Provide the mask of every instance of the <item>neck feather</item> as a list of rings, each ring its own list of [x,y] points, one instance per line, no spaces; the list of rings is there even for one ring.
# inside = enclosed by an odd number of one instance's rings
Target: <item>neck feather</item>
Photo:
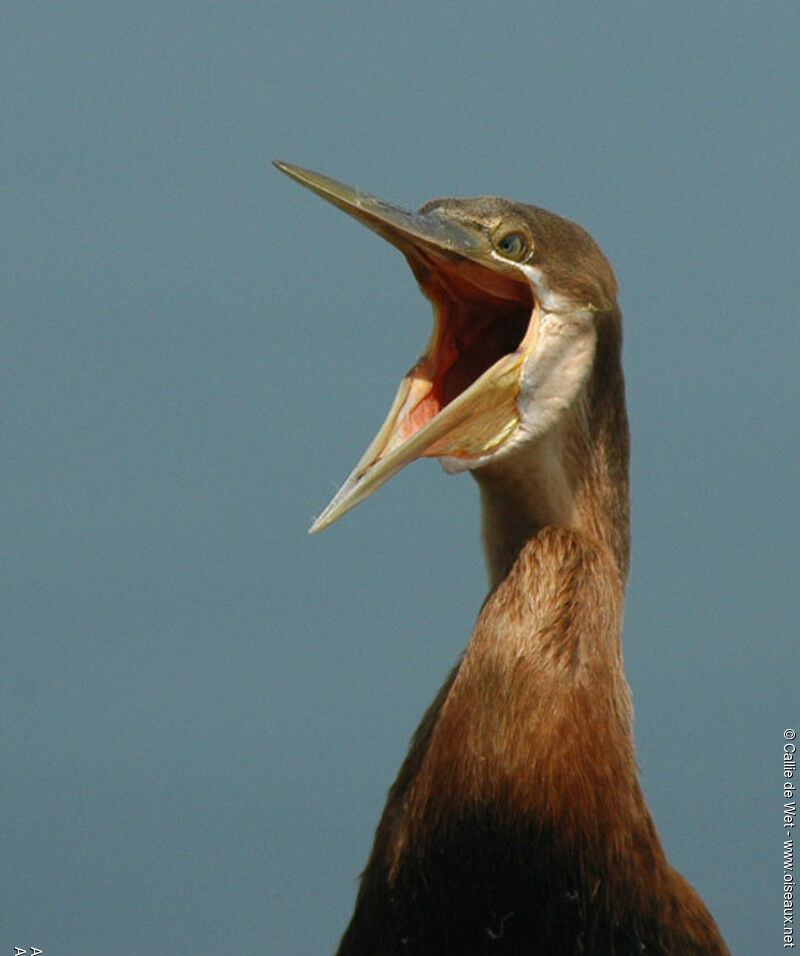
[[[531,822],[557,834],[565,852],[576,851],[590,872],[606,874],[611,861],[603,859],[622,845],[636,847],[641,866],[651,871],[661,858],[636,777],[629,693],[622,669],[620,642],[623,582],[611,551],[570,529],[547,527],[524,545],[510,571],[484,604],[469,646],[437,714],[413,787],[412,804],[433,828],[465,808],[492,804],[501,816]],[[441,781],[450,780],[448,791],[443,793]],[[415,842],[411,829],[404,836]]]
[[[555,428],[534,442],[522,446],[506,458],[473,472],[481,492],[483,538],[491,586],[496,587],[511,569],[524,544],[544,528],[553,526],[574,529],[587,539],[610,550],[624,583],[629,564],[629,524],[628,479],[629,439],[621,361],[621,323],[618,309],[595,316],[599,332],[591,374],[581,393]]]

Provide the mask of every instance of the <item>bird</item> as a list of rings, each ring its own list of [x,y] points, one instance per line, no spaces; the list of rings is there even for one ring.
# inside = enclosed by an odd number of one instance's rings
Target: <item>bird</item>
[[[436,457],[447,473],[470,472],[478,484],[489,589],[465,650],[420,722],[387,800],[337,956],[420,956],[500,954],[609,954],[727,954],[728,949],[709,911],[691,885],[668,863],[640,786],[633,743],[631,698],[621,654],[621,616],[629,563],[629,435],[621,359],[622,329],[615,274],[596,242],[580,225],[543,209],[494,197],[432,200],[412,213],[318,173],[277,161],[277,168],[399,248],[433,309],[433,333],[427,346],[401,382],[387,418],[358,464],[311,528],[313,533],[329,525],[416,458]]]

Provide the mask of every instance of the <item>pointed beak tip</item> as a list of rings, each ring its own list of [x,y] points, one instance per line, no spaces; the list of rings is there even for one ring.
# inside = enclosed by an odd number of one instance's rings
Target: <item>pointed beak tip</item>
[[[272,159],[271,162],[276,169],[290,178],[304,185],[308,188],[312,188],[311,183],[317,174],[298,166],[276,159]]]
[[[338,509],[334,510],[330,504],[323,512],[316,517],[308,530],[309,535],[315,535],[329,527],[343,512]]]

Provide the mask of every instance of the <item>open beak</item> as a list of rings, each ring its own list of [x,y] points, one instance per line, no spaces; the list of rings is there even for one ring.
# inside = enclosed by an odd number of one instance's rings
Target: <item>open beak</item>
[[[520,368],[538,340],[539,307],[523,271],[494,252],[487,231],[476,223],[448,216],[446,208],[410,213],[322,175],[276,161],[277,168],[384,237],[404,253],[422,289],[434,306],[434,330],[428,346],[402,381],[387,418],[354,470],[309,531],[313,533],[327,526],[374,491],[407,464],[420,456],[459,459],[466,467],[499,449],[520,424],[517,400]]]

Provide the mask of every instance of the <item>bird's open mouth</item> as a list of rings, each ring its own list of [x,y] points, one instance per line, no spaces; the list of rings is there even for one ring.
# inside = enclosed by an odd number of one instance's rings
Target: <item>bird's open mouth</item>
[[[390,444],[396,448],[421,429],[455,399],[465,392],[502,358],[519,350],[533,324],[534,299],[530,285],[523,279],[517,281],[457,256],[433,256],[414,248],[404,251],[421,288],[434,306],[434,329],[430,342],[417,363],[409,372],[410,391],[397,419],[397,425]],[[441,453],[433,446],[424,452],[425,457]]]
[[[431,340],[418,361],[402,380],[386,420],[347,480],[312,526],[312,531],[320,530],[371,493],[414,458],[438,457],[448,469],[476,467],[503,446],[510,447],[521,421],[517,404],[521,368],[538,341],[540,308],[526,274],[516,259],[502,256],[493,246],[493,235],[473,220],[450,215],[432,202],[416,213],[406,211],[323,175],[278,162],[278,168],[392,243],[405,255],[423,291],[434,306],[434,328]]]

